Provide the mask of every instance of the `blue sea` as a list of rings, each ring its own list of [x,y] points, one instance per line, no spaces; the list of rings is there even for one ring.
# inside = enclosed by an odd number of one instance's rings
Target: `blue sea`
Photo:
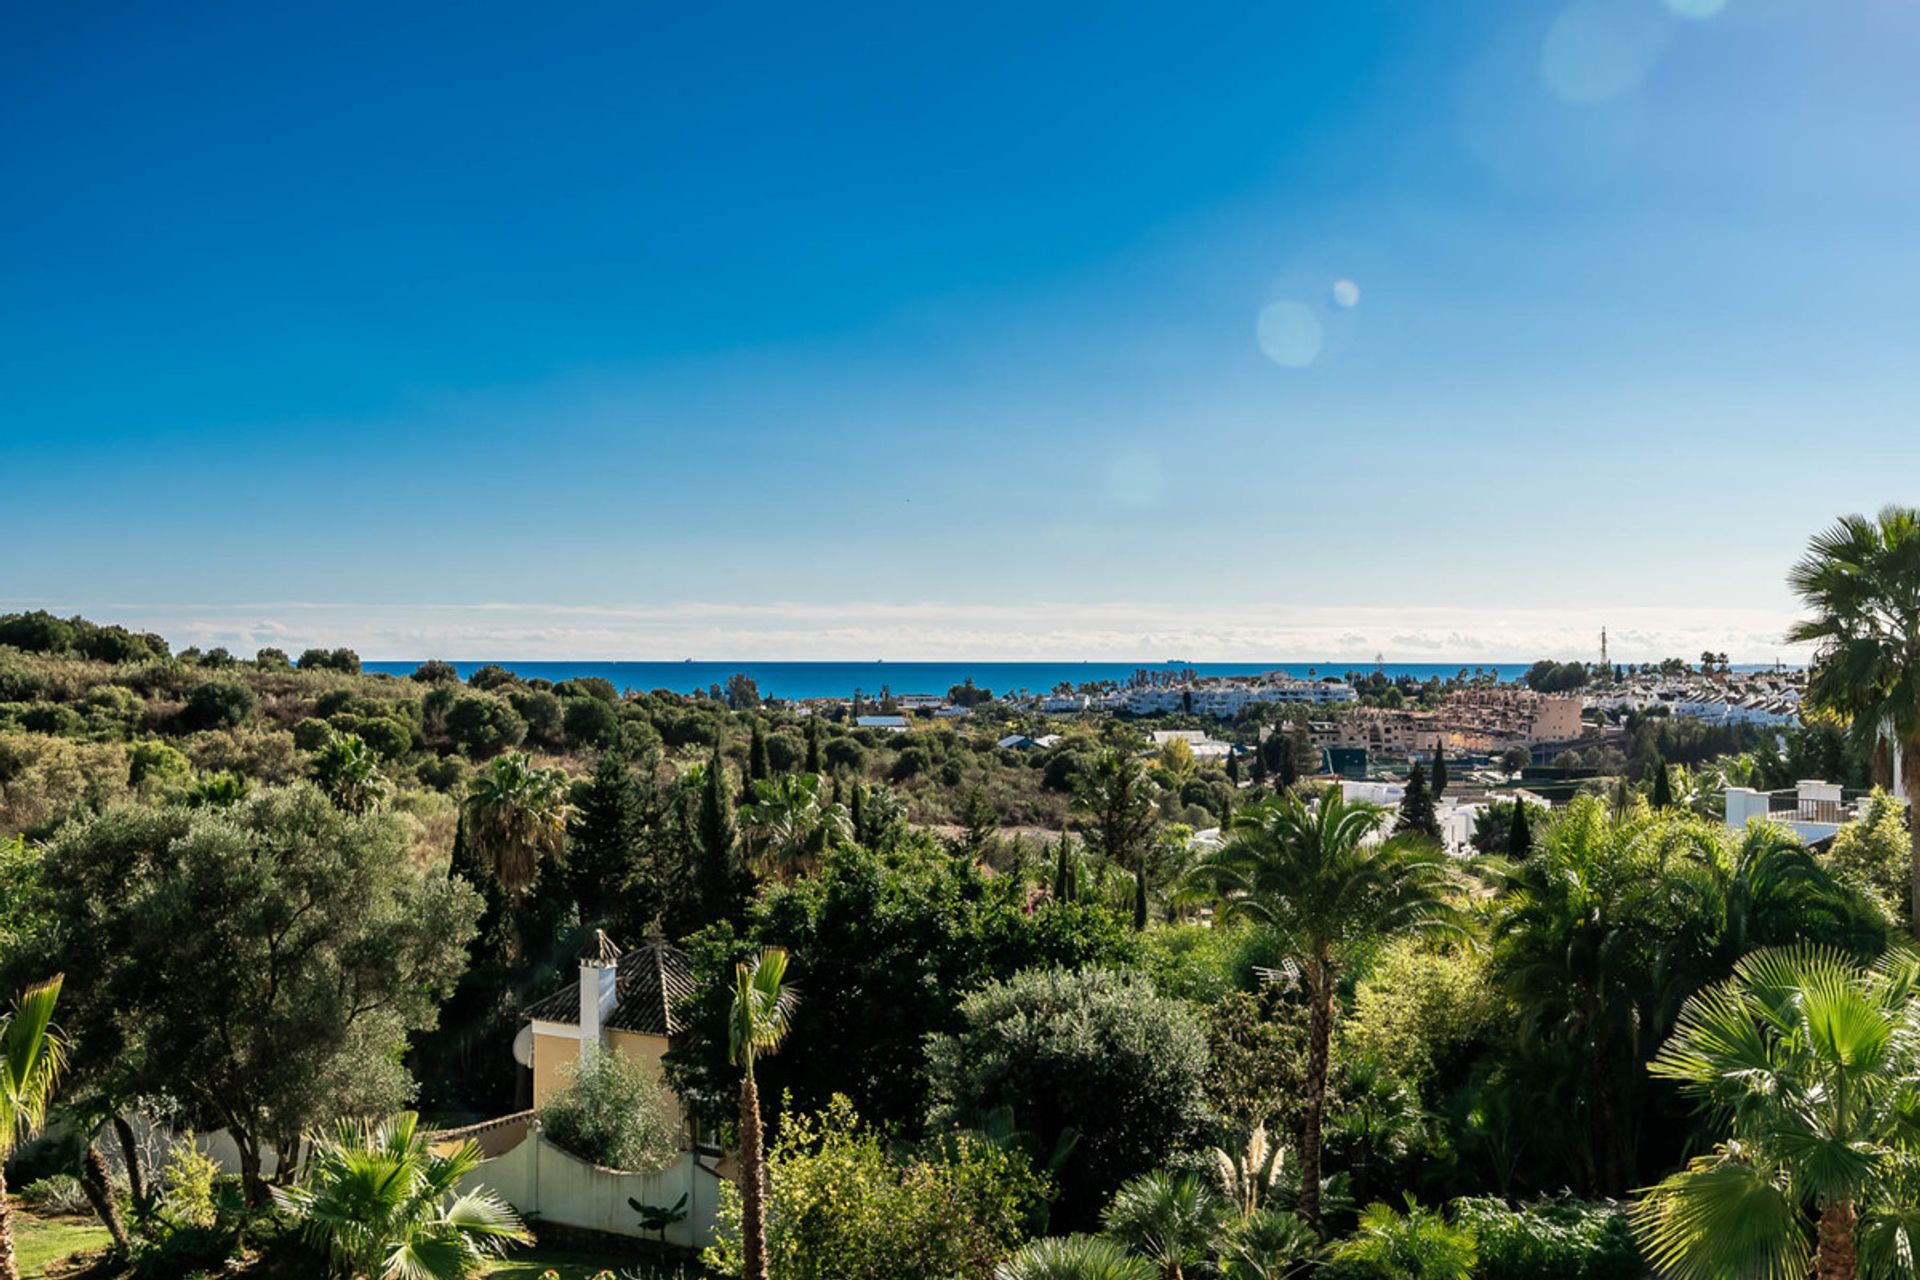
[[[787,699],[846,697],[858,691],[866,695],[942,694],[967,680],[996,694],[1021,691],[1044,694],[1064,682],[1074,686],[1098,682],[1127,683],[1138,671],[1165,672],[1193,669],[1203,676],[1253,675],[1276,671],[1304,679],[1372,672],[1377,665],[1366,661],[1209,663],[884,661],[816,662],[780,661],[699,661],[669,662],[521,661],[501,660],[496,663],[522,677],[557,681],[583,677],[605,677],[619,690],[693,692],[724,684],[735,672],[751,676],[763,696]],[[1390,678],[1408,674],[1418,679],[1483,670],[1497,671],[1502,681],[1516,680],[1529,664],[1389,663],[1379,666]],[[404,676],[420,665],[418,661],[368,661],[364,669]],[[458,660],[454,664],[463,679],[487,662]]]

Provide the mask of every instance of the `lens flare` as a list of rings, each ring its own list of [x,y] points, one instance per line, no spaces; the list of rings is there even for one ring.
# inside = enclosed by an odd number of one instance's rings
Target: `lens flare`
[[[1356,306],[1360,298],[1360,290],[1358,284],[1348,278],[1335,281],[1331,288],[1331,298],[1334,305],[1344,309],[1350,309]]]
[[[1266,305],[1259,314],[1256,337],[1263,353],[1275,363],[1288,368],[1304,368],[1313,364],[1321,353],[1323,342],[1322,326],[1312,310],[1298,301],[1279,300]]]
[[[1670,36],[1657,8],[1589,0],[1576,0],[1559,14],[1549,29],[1541,51],[1541,75],[1550,92],[1569,103],[1592,104],[1615,98],[1632,91],[1664,52]],[[1682,0],[1687,3],[1699,3],[1703,0]]]

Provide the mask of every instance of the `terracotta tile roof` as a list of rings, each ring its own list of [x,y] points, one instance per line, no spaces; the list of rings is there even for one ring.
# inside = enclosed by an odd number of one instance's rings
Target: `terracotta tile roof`
[[[663,942],[656,942],[618,955],[615,1006],[604,1025],[608,1028],[669,1037],[679,1034],[685,1024],[679,1013],[680,1006],[692,997],[697,988],[685,953]],[[577,980],[523,1009],[523,1018],[562,1024],[579,1024],[579,985]]]

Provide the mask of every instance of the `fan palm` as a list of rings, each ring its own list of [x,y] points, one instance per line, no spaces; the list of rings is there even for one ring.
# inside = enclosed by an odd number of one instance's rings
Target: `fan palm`
[[[1390,814],[1378,806],[1347,802],[1331,791],[1312,806],[1290,793],[1247,807],[1234,816],[1227,841],[1189,871],[1188,882],[1212,898],[1224,918],[1242,918],[1265,930],[1302,977],[1309,1003],[1308,1079],[1300,1146],[1301,1212],[1314,1226],[1319,1224],[1322,1132],[1327,1086],[1332,1007],[1339,976],[1362,954],[1392,936],[1459,933],[1460,921],[1452,875],[1444,854],[1424,840],[1378,840]]]
[[[0,1020],[0,1280],[18,1280],[19,1272],[13,1242],[4,1166],[17,1141],[32,1135],[44,1121],[65,1057],[63,1040],[50,1024],[63,978],[57,977],[26,989],[6,1018]]]
[[[473,780],[465,805],[468,838],[476,851],[493,866],[503,886],[512,893],[524,894],[533,884],[541,857],[556,855],[564,845],[569,815],[566,777],[560,770],[535,768],[526,754],[514,753],[495,759],[487,770]]]
[[[528,1243],[532,1238],[511,1207],[483,1188],[459,1194],[457,1185],[480,1165],[483,1155],[472,1140],[447,1155],[434,1155],[415,1114],[408,1111],[374,1124],[342,1124],[333,1137],[316,1139],[310,1166],[302,1186],[273,1190],[277,1206],[300,1221],[311,1243],[325,1250],[337,1274],[355,1280],[458,1280],[474,1274],[513,1243]]]
[[[311,770],[314,780],[343,811],[355,814],[364,814],[378,805],[390,791],[391,785],[380,769],[378,756],[369,745],[356,734],[337,734],[328,740],[315,756]]]
[[[995,1280],[1155,1280],[1156,1273],[1152,1263],[1128,1254],[1118,1245],[1101,1237],[1075,1235],[1036,1239],[1018,1250],[994,1271]]]
[[[1130,1180],[1118,1190],[1102,1218],[1106,1235],[1156,1263],[1164,1280],[1184,1280],[1185,1268],[1209,1258],[1219,1241],[1225,1222],[1225,1205],[1200,1174],[1155,1171]]]
[[[853,834],[846,806],[825,800],[819,774],[786,774],[752,783],[753,798],[740,814],[751,846],[763,863],[788,873],[805,869],[817,863],[832,844],[852,840]]]
[[[1322,1247],[1313,1229],[1294,1213],[1271,1208],[1263,1208],[1245,1216],[1232,1226],[1219,1259],[1219,1272],[1224,1280],[1289,1280],[1316,1265],[1322,1257]]]
[[[1912,1276],[1920,1236],[1920,1173],[1920,1114],[1920,959],[1896,952],[1867,969],[1834,950],[1801,946],[1758,951],[1740,960],[1733,977],[1689,999],[1672,1036],[1650,1065],[1653,1075],[1677,1081],[1727,1132],[1719,1147],[1648,1190],[1634,1213],[1650,1258],[1662,1272],[1682,1280],[1738,1275],[1768,1280],[1801,1280],[1811,1263],[1820,1280],[1849,1280],[1863,1269],[1870,1276]]]
[[[1920,800],[1920,509],[1888,505],[1874,519],[1851,514],[1813,538],[1805,556],[1790,569],[1788,582],[1814,616],[1798,622],[1788,631],[1787,642],[1815,644],[1806,693],[1807,704],[1841,718],[1860,745],[1874,754],[1884,741],[1891,760],[1899,761],[1909,803]],[[1915,927],[1920,929],[1920,822],[1910,823],[1910,896]]]
[[[740,1101],[740,1183],[743,1274],[746,1280],[767,1280],[765,1209],[765,1163],[764,1140],[754,1068],[757,1057],[777,1052],[789,1029],[798,994],[784,982],[789,957],[782,948],[766,948],[754,961],[737,964],[728,1024],[730,1061],[743,1070]]]

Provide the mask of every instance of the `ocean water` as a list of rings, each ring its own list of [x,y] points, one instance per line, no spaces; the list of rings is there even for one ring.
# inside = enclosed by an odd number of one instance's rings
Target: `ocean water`
[[[1251,675],[1277,671],[1304,679],[1374,671],[1375,663],[1342,661],[1215,663],[880,661],[845,662],[719,661],[647,662],[502,660],[496,663],[522,677],[559,681],[582,677],[603,677],[620,690],[692,692],[724,684],[731,675],[742,672],[754,679],[762,695],[789,699],[847,697],[858,691],[866,695],[941,694],[971,678],[975,685],[999,695],[1014,691],[1049,692],[1062,682],[1074,685],[1103,681],[1126,682],[1139,670],[1165,672],[1190,668],[1205,676]],[[1388,676],[1443,677],[1477,669],[1497,671],[1502,681],[1515,680],[1530,664],[1386,663],[1380,667]],[[416,661],[366,661],[365,670],[406,676],[420,664]],[[487,662],[457,661],[453,663],[463,679]]]

